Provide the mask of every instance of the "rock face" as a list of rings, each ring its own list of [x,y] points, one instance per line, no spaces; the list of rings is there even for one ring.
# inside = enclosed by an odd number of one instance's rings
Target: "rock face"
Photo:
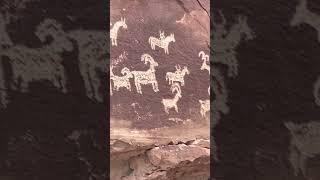
[[[197,179],[204,179],[209,177],[209,158],[210,152],[209,147],[210,81],[209,53],[210,35],[209,1],[147,1],[139,0],[135,1],[123,0],[121,1],[111,1],[110,16],[110,52],[111,60],[110,64],[111,120],[111,179]]]

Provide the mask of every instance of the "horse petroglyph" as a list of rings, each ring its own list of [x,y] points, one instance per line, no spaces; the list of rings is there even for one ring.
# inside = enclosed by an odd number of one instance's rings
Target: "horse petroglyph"
[[[112,46],[116,46],[118,45],[117,42],[118,32],[121,26],[122,27],[124,28],[122,29],[127,29],[127,25],[125,19],[126,18],[121,18],[121,20],[116,22],[110,30],[110,34],[111,42]]]
[[[173,83],[170,89],[173,92],[171,93],[176,93],[174,97],[175,98],[169,99],[162,99],[162,103],[164,107],[165,112],[168,114],[169,114],[169,110],[173,107],[178,114],[178,108],[177,103],[182,96],[181,91],[180,85],[177,83]]]
[[[151,46],[151,49],[154,50],[155,50],[155,46],[157,46],[164,49],[165,53],[165,54],[169,54],[169,49],[168,51],[169,43],[171,42],[175,42],[174,34],[172,32],[169,36],[165,37],[164,32],[161,32],[160,30],[159,35],[160,33],[160,37],[159,39],[155,37],[153,37],[151,36],[148,41]]]
[[[158,65],[158,63],[148,54],[143,54],[141,57],[141,61],[144,61],[146,65],[148,61],[149,63],[149,69],[146,71],[132,71],[131,73],[133,74],[134,78],[134,80],[137,92],[140,94],[142,94],[141,85],[144,85],[151,84],[154,92],[158,92],[159,91],[158,87],[158,83],[156,79],[155,71],[155,67],[159,66]]]
[[[176,70],[175,72],[167,72],[166,75],[166,81],[169,81],[169,85],[173,84],[173,82],[180,82],[182,87],[183,85],[184,87],[185,83],[184,77],[187,73],[188,76],[190,73],[187,67],[185,65],[181,71],[181,69],[180,65],[177,65],[175,66]]]

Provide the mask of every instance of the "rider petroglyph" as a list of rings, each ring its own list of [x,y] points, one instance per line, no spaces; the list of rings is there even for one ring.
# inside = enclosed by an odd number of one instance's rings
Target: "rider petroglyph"
[[[176,70],[175,72],[167,72],[166,75],[166,81],[169,81],[169,85],[173,84],[173,82],[180,82],[182,87],[183,85],[184,87],[185,83],[184,77],[187,73],[188,76],[190,73],[187,67],[185,65],[181,71],[181,69],[180,65],[177,65],[175,66]]]
[[[155,37],[151,36],[148,41],[151,46],[151,49],[154,50],[155,50],[155,46],[157,46],[164,49],[165,54],[169,54],[169,49],[168,51],[169,45],[170,42],[175,42],[174,34],[172,32],[170,35],[165,37],[164,32],[159,31],[161,32],[159,32],[160,36],[159,39]]]

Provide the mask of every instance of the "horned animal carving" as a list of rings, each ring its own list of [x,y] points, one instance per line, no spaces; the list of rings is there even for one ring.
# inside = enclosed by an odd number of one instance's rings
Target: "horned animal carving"
[[[166,75],[166,81],[169,81],[169,85],[173,84],[173,82],[180,82],[182,87],[183,86],[185,85],[184,77],[187,73],[189,75],[190,73],[187,67],[185,65],[181,71],[181,69],[180,65],[177,65],[175,66],[176,70],[175,72],[167,72]]]
[[[169,99],[162,99],[162,104],[164,105],[164,109],[167,114],[169,114],[169,110],[173,107],[178,114],[178,108],[177,103],[182,96],[181,91],[180,85],[178,83],[174,83],[174,85],[173,83],[170,89],[172,92],[173,93],[175,92],[176,93],[174,97],[175,98]]]
[[[165,38],[164,32],[161,32],[160,30],[160,37],[159,39],[155,37],[153,37],[151,36],[148,41],[151,46],[151,49],[154,50],[155,50],[155,46],[157,46],[164,49],[165,53],[165,54],[169,54],[169,52],[168,47],[170,42],[175,42],[174,34],[173,33],[166,37]]]
[[[320,43],[320,15],[314,13],[310,11],[307,7],[307,0],[300,0],[299,3],[296,8],[296,12],[291,21],[290,20],[290,25],[293,26],[298,26],[304,23],[305,24],[307,24],[316,29],[318,33],[318,40]]]
[[[207,55],[203,52],[205,51],[200,51],[199,53],[199,57],[201,57],[201,59],[203,62],[201,67],[200,70],[208,70],[208,71],[210,75],[210,66],[209,55]]]
[[[124,76],[118,76],[114,75],[112,69],[113,71],[113,66],[111,66],[110,69],[110,78],[113,82],[114,86],[114,90],[119,91],[120,88],[123,87],[130,91],[131,91],[130,77],[131,78],[133,78],[133,76],[130,71],[127,67],[125,67],[121,70],[121,74]]]
[[[158,63],[148,54],[143,54],[141,57],[141,61],[144,61],[146,65],[148,61],[150,66],[149,69],[146,71],[132,71],[131,73],[133,74],[134,78],[134,80],[137,92],[140,94],[142,94],[141,85],[144,85],[151,84],[154,92],[158,92],[159,91],[158,87],[158,83],[156,79],[155,72],[155,67],[159,66],[158,65]]]
[[[121,26],[122,27],[124,28],[122,29],[127,29],[127,25],[125,19],[126,18],[121,18],[121,20],[116,22],[113,26],[110,31],[110,35],[112,46],[117,46],[117,42],[118,32]]]

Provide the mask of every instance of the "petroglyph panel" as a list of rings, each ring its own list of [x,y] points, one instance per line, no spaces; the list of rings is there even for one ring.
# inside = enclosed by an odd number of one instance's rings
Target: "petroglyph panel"
[[[111,67],[111,80],[110,91],[112,91],[111,104],[111,121],[115,121],[119,119],[130,122],[132,129],[148,130],[182,125],[188,120],[193,123],[200,124],[208,128],[204,134],[209,135],[209,129],[210,106],[209,99],[210,95],[208,87],[210,86],[209,40],[210,22],[209,16],[196,1],[191,1],[185,2],[183,7],[177,1],[149,1],[140,0],[136,1],[111,1],[111,26],[110,37],[116,37],[114,21],[118,23],[118,28],[121,22],[123,28],[119,28],[116,45],[110,47],[110,55],[114,62]],[[120,61],[122,53],[126,52],[125,60]],[[204,5],[209,8],[209,1],[205,1]],[[180,119],[174,121],[171,119]]]

